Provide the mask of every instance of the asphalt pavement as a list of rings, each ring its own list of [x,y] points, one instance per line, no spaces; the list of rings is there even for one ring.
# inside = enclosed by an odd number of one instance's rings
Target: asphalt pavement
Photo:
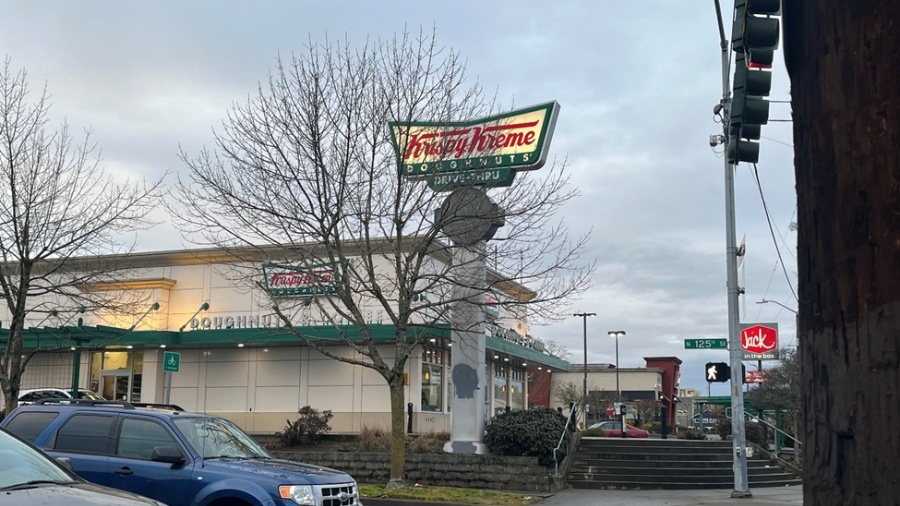
[[[803,505],[802,486],[787,486],[785,487],[755,488],[750,490],[751,497],[731,498],[732,489],[678,490],[596,490],[568,489],[548,497],[537,505],[542,506],[600,505],[605,506],[640,506],[649,505],[687,506],[706,505],[712,506],[725,505],[763,505],[770,506]]]

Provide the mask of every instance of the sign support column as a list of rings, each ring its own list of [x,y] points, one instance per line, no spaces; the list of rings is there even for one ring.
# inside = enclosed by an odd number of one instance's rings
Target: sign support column
[[[486,287],[486,243],[504,223],[501,209],[489,199],[483,190],[469,187],[457,189],[446,198],[436,216],[436,222],[442,224],[442,230],[454,243],[454,306],[450,318],[453,346],[451,354],[451,377],[453,382],[451,439],[444,446],[444,452],[485,454],[489,452],[483,441],[485,421],[485,399],[487,390],[484,321],[484,308]]]
[[[483,307],[484,291],[476,288],[485,284],[486,264],[484,256],[485,240],[469,247],[457,247],[454,253],[461,265],[458,271],[459,283],[455,289],[457,302],[451,317],[452,339],[454,346],[451,353],[451,375],[453,384],[452,401],[453,412],[450,441],[445,444],[444,452],[485,454],[489,451],[483,441],[485,422],[485,400],[487,387],[486,374],[486,361]]]

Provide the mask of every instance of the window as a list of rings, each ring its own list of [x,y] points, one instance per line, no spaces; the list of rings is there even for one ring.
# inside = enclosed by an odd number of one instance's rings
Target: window
[[[493,414],[497,415],[505,412],[507,404],[507,394],[508,384],[507,375],[508,371],[507,367],[498,364],[494,364],[493,392],[494,396],[493,407]]]
[[[35,440],[54,419],[58,417],[58,413],[52,412],[24,412],[19,414],[9,422],[6,429],[16,435],[28,442],[32,444]]]
[[[57,451],[94,454],[104,454],[108,452],[112,426],[115,419],[113,416],[95,415],[74,415],[61,427],[56,436],[56,442],[53,450]]]
[[[511,379],[509,384],[510,390],[510,405],[511,409],[516,411],[524,409],[525,405],[524,376],[524,371],[519,369],[511,369]]]
[[[151,459],[153,449],[158,446],[168,446],[178,448],[178,445],[167,429],[160,424],[153,421],[133,418],[125,418],[120,429],[118,444],[116,455],[122,457],[149,460]]]
[[[442,350],[426,349],[423,351],[422,364],[421,389],[421,411],[435,412],[439,412],[443,411],[443,396],[442,381],[444,368],[443,363],[444,355]]]
[[[258,458],[262,457],[271,458],[267,451],[260,446],[253,438],[245,433],[233,423],[224,419],[209,417],[190,417],[186,416],[173,419],[173,423],[194,449],[203,458]]]

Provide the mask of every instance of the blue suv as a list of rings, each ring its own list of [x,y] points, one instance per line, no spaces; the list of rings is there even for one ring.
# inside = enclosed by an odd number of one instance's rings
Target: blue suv
[[[54,457],[69,459],[74,472],[90,482],[142,495],[175,506],[290,506],[294,505],[331,506],[360,505],[356,483],[349,475],[336,470],[274,458],[248,435],[230,421],[216,416],[182,411],[177,406],[114,402],[53,399],[19,407],[3,420],[0,426]]]

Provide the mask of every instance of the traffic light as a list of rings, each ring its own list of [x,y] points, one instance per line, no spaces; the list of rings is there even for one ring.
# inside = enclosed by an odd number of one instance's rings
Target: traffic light
[[[734,164],[741,162],[757,163],[759,156],[759,145],[756,141],[760,138],[761,125],[767,124],[769,115],[769,102],[764,97],[769,95],[771,88],[771,68],[779,39],[779,16],[781,8],[781,0],[736,0],[732,39],[732,48],[736,52],[732,102],[729,120],[727,158],[729,163]]]
[[[724,362],[712,362],[706,364],[705,374],[708,382],[726,382],[730,380],[730,368],[728,364]]]

